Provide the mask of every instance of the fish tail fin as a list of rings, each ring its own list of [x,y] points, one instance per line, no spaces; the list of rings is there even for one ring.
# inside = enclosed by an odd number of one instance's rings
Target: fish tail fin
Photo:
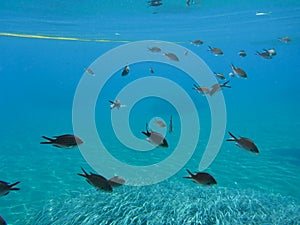
[[[9,185],[11,191],[12,190],[20,190],[20,188],[15,188],[14,186],[20,183],[19,181],[14,183]]]
[[[114,102],[110,100],[108,101],[112,104],[114,104]]]
[[[231,81],[229,80],[225,82],[222,84],[222,87],[232,88],[231,87],[230,85],[226,85]]]
[[[81,167],[81,168],[83,172],[83,174],[79,174],[79,172],[77,175],[87,178],[85,177],[88,177],[88,175],[86,171]]]
[[[225,140],[228,141],[235,141],[237,139],[232,133],[228,131],[229,134],[232,138]]]
[[[40,144],[50,144],[54,142],[54,139],[49,138],[45,136],[43,136],[41,137],[45,139],[49,141],[47,142],[40,142]]]
[[[190,170],[186,169],[186,170],[189,174],[191,176],[187,176],[183,178],[192,178],[193,175]]]
[[[211,51],[212,49],[212,47],[210,46],[207,47],[209,48],[208,51]]]

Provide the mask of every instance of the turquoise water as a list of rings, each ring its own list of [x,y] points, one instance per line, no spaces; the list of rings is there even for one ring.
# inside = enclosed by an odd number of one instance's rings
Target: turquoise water
[[[1,106],[0,179],[12,183],[19,180],[21,190],[0,198],[0,215],[10,224],[300,224],[300,181],[299,96],[299,77],[300,1],[228,1],[224,4],[217,1],[201,1],[200,5],[185,6],[185,1],[163,1],[163,6],[155,8],[147,7],[146,1],[115,1],[111,3],[90,0],[83,3],[68,1],[49,1],[43,4],[33,1],[6,1],[0,3],[0,78]],[[94,171],[77,148],[69,150],[40,145],[41,135],[52,136],[73,132],[72,109],[75,92],[82,77],[87,76],[83,68],[88,67],[100,56],[112,49],[123,45],[123,41],[157,40],[175,42],[202,58],[212,71],[224,73],[228,78],[231,62],[246,70],[249,79],[232,78],[230,82],[231,88],[223,91],[226,107],[226,132],[223,143],[216,158],[205,171],[213,175],[218,182],[218,186],[204,187],[182,178],[186,173],[185,168],[197,171],[211,131],[211,112],[207,99],[191,89],[195,82],[184,72],[172,66],[158,62],[143,62],[130,65],[131,71],[127,77],[121,77],[121,67],[105,84],[96,102],[94,118],[99,136],[110,153],[125,164],[142,166],[155,164],[170,156],[183,135],[193,137],[191,133],[182,133],[180,118],[192,116],[188,110],[180,114],[167,100],[146,96],[133,106],[110,112],[108,100],[114,100],[122,88],[140,78],[147,77],[162,77],[177,83],[190,96],[197,110],[201,128],[196,150],[185,165],[168,165],[179,170],[176,174],[161,182],[146,186],[125,185],[109,193],[98,192],[78,175],[81,166],[87,170]],[[117,137],[111,124],[111,114],[123,114],[127,108],[131,109],[129,118],[123,118],[129,121],[131,131],[128,135],[142,139],[146,138],[139,132],[145,129],[145,123],[156,117],[160,117],[168,123],[171,114],[173,118],[174,133],[166,135],[170,147],[166,149],[158,148],[145,152],[136,151],[124,145]],[[224,140],[228,138],[227,131],[253,139],[260,150],[260,155],[253,155]],[[278,54],[269,60],[258,57],[254,52],[275,47]],[[76,41],[34,38],[21,38],[22,34],[85,39]],[[208,51],[208,45],[221,48],[224,52],[223,56],[215,56]],[[100,172],[107,177],[125,172],[117,170],[115,165],[104,168],[112,173]],[[202,39],[205,43],[200,46],[190,45],[191,40]],[[291,36],[292,42],[280,43],[278,37]],[[248,54],[245,58],[238,57],[237,52],[243,48]],[[192,141],[179,151],[191,151]],[[255,16],[256,12],[273,12],[265,16]],[[92,143],[83,144],[97,150],[99,146]],[[1,33],[19,34],[19,37],[5,36]],[[88,128],[77,135],[88,136]],[[100,164],[105,163],[106,157],[96,159]],[[141,96],[145,87],[141,87],[136,94]],[[164,92],[172,93],[172,89],[166,86]],[[154,75],[149,72],[150,66],[155,69]],[[179,102],[186,103],[178,96]],[[140,177],[141,183],[146,177]],[[145,141],[145,146],[152,146]]]

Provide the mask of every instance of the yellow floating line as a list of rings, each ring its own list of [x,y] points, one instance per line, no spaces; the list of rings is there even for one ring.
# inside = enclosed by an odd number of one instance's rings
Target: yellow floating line
[[[43,35],[23,34],[12,33],[8,33],[0,32],[0,36],[12,37],[27,38],[40,39],[57,40],[72,41],[91,42],[113,43],[128,43],[132,41],[124,40],[119,40],[101,39],[88,39],[84,38],[66,37],[53,36]],[[186,44],[186,42],[174,42],[172,43],[181,44]]]
[[[108,43],[112,42],[121,43],[127,43],[131,41],[126,40],[118,40],[100,39],[87,39],[83,38],[65,37],[54,36],[40,35],[24,34],[8,33],[4,33],[0,32],[0,36],[13,37],[27,38],[40,39],[59,40],[69,41],[73,41],[92,42],[103,42]]]

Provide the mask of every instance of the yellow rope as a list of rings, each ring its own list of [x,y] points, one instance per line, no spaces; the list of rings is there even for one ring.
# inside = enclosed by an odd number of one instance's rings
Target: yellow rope
[[[128,43],[132,41],[126,40],[119,40],[101,39],[90,39],[84,38],[66,37],[53,36],[43,35],[23,34],[11,33],[0,32],[0,36],[13,37],[25,38],[42,39],[56,40],[73,41],[92,42],[112,43]],[[184,44],[187,42],[172,42],[175,43],[180,44]]]

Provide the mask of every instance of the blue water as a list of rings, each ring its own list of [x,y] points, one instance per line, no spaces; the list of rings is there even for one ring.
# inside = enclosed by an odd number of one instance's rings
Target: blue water
[[[203,0],[200,5],[185,6],[185,1],[163,0],[163,6],[155,8],[147,7],[146,1],[117,0],[113,2],[88,0],[84,2],[66,1],[48,1],[42,4],[36,0],[28,1],[6,1],[0,3],[0,102],[1,108],[0,179],[12,183],[19,180],[21,190],[0,198],[0,215],[10,224],[300,224],[300,156],[299,121],[300,109],[299,100],[300,8],[300,1],[228,1],[224,3]],[[181,114],[165,99],[146,96],[134,105],[129,105],[125,108],[110,110],[108,100],[114,100],[121,89],[141,78],[162,77],[176,83],[189,95],[197,110],[201,128],[196,150],[185,165],[171,164],[168,168],[175,168],[178,172],[162,182],[145,186],[124,185],[110,194],[97,191],[76,174],[80,172],[80,167],[94,171],[77,148],[67,150],[39,144],[42,135],[52,136],[74,132],[73,109],[73,101],[80,80],[88,75],[85,71],[99,56],[116,47],[142,40],[158,40],[176,43],[203,59],[212,71],[220,72],[228,77],[231,63],[246,70],[248,75],[248,80],[235,77],[229,82],[232,88],[223,90],[226,108],[226,129],[223,143],[217,156],[205,171],[213,175],[218,182],[217,186],[204,187],[182,178],[186,173],[185,168],[197,171],[211,131],[211,113],[207,99],[192,89],[194,81],[183,71],[171,65],[151,61],[132,64],[130,74],[121,78],[121,68],[106,82],[96,101],[94,119],[99,136],[111,155],[125,164],[139,166],[157,164],[171,155],[183,136],[192,138],[180,151],[189,152],[193,146],[192,133],[181,132],[181,118],[194,116],[187,110]],[[131,131],[127,138],[134,136],[142,140],[147,147],[151,146],[140,132],[145,129],[145,123],[159,116],[168,124],[171,114],[173,118],[174,132],[166,136],[170,146],[166,149],[158,148],[145,152],[135,151],[121,142],[114,132],[111,120],[112,114],[122,115],[127,109],[131,109],[129,118],[124,118],[129,123]],[[227,131],[253,139],[260,150],[259,156],[249,153],[226,141]],[[263,59],[254,54],[257,50],[275,48],[278,54],[271,59]],[[80,38],[76,41],[20,37],[24,34],[73,38]],[[123,174],[115,165],[108,165],[101,173],[106,177]],[[224,56],[215,56],[207,50],[208,45],[221,48],[224,52]],[[163,91],[174,94],[182,105],[187,104],[174,90],[166,86]],[[291,36],[292,42],[280,43],[277,38]],[[194,46],[189,41],[203,39],[204,45]],[[248,54],[245,58],[238,57],[237,52],[243,48]],[[88,128],[77,135],[88,137],[91,132]],[[100,147],[92,143],[83,143],[95,151]],[[256,12],[273,12],[265,16],[255,16]],[[106,162],[104,156],[94,160],[101,164]],[[94,78],[100,77],[106,68],[101,68]],[[135,94],[142,95],[146,86],[138,89]],[[2,33],[18,34],[19,37],[6,36]],[[161,129],[154,124],[149,123],[154,130]],[[154,67],[155,74],[149,72],[149,67]],[[157,59],[165,59],[161,54],[157,54]],[[140,176],[140,183],[147,178]],[[150,87],[155,91],[158,85]]]

